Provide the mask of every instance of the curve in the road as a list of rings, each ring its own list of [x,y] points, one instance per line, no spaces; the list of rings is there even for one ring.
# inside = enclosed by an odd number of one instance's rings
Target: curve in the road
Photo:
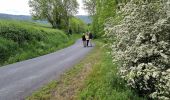
[[[71,67],[75,65],[77,63],[92,49],[91,47],[87,48],[82,47],[82,45],[81,40],[78,40],[75,44],[69,47],[50,54],[39,57],[32,59],[24,61],[9,65],[1,67],[0,70],[0,100],[21,100],[25,97],[29,95],[34,91],[46,84],[52,80],[58,79],[62,73],[63,73]]]

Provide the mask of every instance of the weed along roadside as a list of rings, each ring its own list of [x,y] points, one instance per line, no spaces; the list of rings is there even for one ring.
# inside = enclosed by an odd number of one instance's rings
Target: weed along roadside
[[[49,84],[38,91],[33,93],[31,96],[26,98],[28,100],[143,100],[145,99],[141,98],[136,94],[130,88],[126,87],[124,81],[118,76],[117,72],[117,68],[116,64],[113,64],[112,61],[111,55],[109,54],[107,49],[106,48],[102,48],[103,43],[97,41],[96,44],[95,49],[88,54],[81,62],[71,69],[62,75],[59,81],[54,81],[50,83]]]

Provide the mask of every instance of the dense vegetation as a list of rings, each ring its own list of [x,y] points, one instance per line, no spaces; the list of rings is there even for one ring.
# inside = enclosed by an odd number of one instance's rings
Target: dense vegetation
[[[92,33],[96,34],[99,37],[103,35],[104,33],[104,25],[107,20],[107,18],[112,17],[114,17],[116,12],[117,3],[116,0],[84,0],[84,8],[88,11],[91,16],[93,20],[93,21],[91,25],[91,29]]]
[[[158,2],[145,2],[138,4],[131,2],[125,5],[123,9],[121,10],[123,14],[123,19],[120,24],[111,26],[110,27],[110,23],[107,28],[109,33],[110,39],[116,38],[117,39],[112,46],[113,54],[116,60],[121,62],[120,67],[121,65],[120,73],[125,80],[127,80],[128,84],[135,89],[142,95],[155,99],[166,100],[170,99],[170,76],[169,72],[170,58],[169,60],[170,54],[170,37],[170,16],[166,13],[167,9],[165,5],[167,3],[156,1]]]
[[[93,32],[95,32],[100,36],[104,34],[108,37],[107,41],[112,50],[111,51],[113,55],[113,60],[118,62],[119,67],[119,74],[125,81],[126,79],[127,84],[137,91],[141,96],[146,96],[147,98],[159,100],[170,100],[170,76],[169,71],[170,71],[169,67],[170,63],[170,53],[169,49],[170,45],[170,27],[170,1],[168,0],[108,0],[103,1],[99,0],[84,0],[85,8],[89,11],[92,16],[93,20],[92,28]],[[89,4],[94,5],[92,10]],[[110,10],[103,10],[108,9]]]
[[[39,24],[35,23],[18,21],[0,20],[0,65],[11,63],[31,58],[52,52],[58,49],[66,46],[73,43],[74,41],[74,39],[70,37],[70,38],[62,31],[55,29],[51,29],[49,25],[43,24]]]
[[[70,19],[70,27],[69,27],[72,30],[72,33],[82,33],[88,30],[87,29],[88,27],[87,26],[86,23],[80,19],[75,17],[73,17]],[[64,27],[63,27],[63,30],[64,30]],[[64,25],[63,25],[64,26]]]

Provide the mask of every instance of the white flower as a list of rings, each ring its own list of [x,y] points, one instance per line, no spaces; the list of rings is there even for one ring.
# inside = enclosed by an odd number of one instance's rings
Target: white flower
[[[170,23],[170,18],[168,18],[167,11],[170,7],[165,9],[165,3],[158,1],[160,2],[148,3],[143,4],[140,0],[140,4],[135,4],[136,0],[133,0],[123,7],[121,11],[120,11],[124,18],[118,25],[112,24],[112,22],[108,22],[106,28],[105,26],[106,33],[109,37],[110,41],[116,38],[111,44],[113,58],[116,61],[121,62],[119,66],[121,66],[120,70],[120,74],[122,78],[123,78],[127,81],[128,85],[139,90],[143,90],[148,91],[147,95],[156,100],[170,100],[170,68],[169,70],[170,64],[170,37],[169,39],[170,33],[169,29]]]

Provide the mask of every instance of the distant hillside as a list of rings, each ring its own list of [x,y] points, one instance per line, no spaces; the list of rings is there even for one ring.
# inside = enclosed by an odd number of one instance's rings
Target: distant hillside
[[[82,20],[86,23],[91,23],[92,21],[90,17],[85,15],[77,15],[76,17],[81,19]]]
[[[32,17],[27,15],[16,15],[6,14],[0,13],[0,19],[9,19],[20,20],[33,21],[35,20],[32,20]],[[86,23],[91,23],[91,21],[90,17],[83,15],[77,15],[76,17],[81,19],[82,20]],[[36,22],[47,23],[47,21],[46,21],[38,21]]]
[[[0,19],[8,19],[17,20],[30,21],[35,22],[35,20],[33,20],[31,16],[27,15],[16,15],[8,14],[0,13]],[[36,22],[43,23],[47,23],[49,22],[45,21],[36,20]]]
[[[0,13],[0,18],[3,19],[9,19],[22,20],[30,20],[31,22],[32,18],[31,16],[21,15],[16,15],[6,14]]]

